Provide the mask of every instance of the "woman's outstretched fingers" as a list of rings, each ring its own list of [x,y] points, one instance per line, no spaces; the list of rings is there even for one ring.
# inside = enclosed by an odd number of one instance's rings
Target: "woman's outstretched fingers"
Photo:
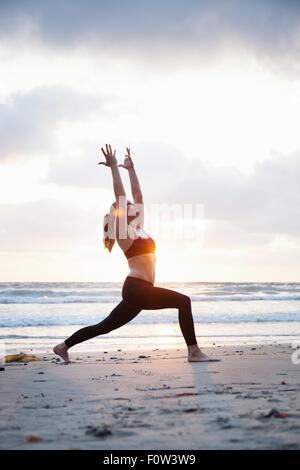
[[[102,164],[109,167],[115,166],[117,162],[116,157],[116,150],[115,148],[113,152],[110,144],[106,144],[105,146],[106,150],[105,151],[103,147],[101,147],[101,150],[105,157],[106,162],[99,162],[99,164]]]
[[[105,157],[107,157],[107,154],[103,148],[102,146],[101,149]]]
[[[106,161],[104,162],[98,162],[99,165],[103,165],[107,166],[107,156],[102,146],[101,149],[105,157]]]
[[[130,149],[128,148],[126,148],[127,153],[125,155],[124,159],[124,163],[119,165],[118,166],[123,168],[129,170],[129,169],[134,167],[133,162],[130,156]]]
[[[109,149],[109,155],[110,157],[114,157],[116,153],[116,152],[115,148],[113,152],[110,144],[108,145]]]

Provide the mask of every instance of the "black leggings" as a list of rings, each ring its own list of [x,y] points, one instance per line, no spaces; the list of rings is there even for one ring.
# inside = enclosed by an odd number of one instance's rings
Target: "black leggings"
[[[107,334],[111,331],[116,329],[129,322],[143,309],[149,310],[169,308],[177,308],[179,313],[179,324],[187,346],[193,345],[197,343],[195,335],[194,325],[191,308],[191,301],[189,297],[181,293],[171,290],[159,287],[154,287],[153,283],[129,276],[125,280],[122,290],[122,300],[111,312],[104,320],[97,324],[80,329],[67,339],[65,340],[65,344],[70,347],[99,335]]]

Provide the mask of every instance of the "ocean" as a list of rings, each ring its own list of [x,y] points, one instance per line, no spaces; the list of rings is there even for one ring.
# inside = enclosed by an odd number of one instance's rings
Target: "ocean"
[[[172,283],[157,283],[156,285],[176,290],[191,296],[197,338],[200,345],[225,344],[250,344],[278,342],[292,343],[300,340],[300,283],[289,283],[176,282]],[[48,353],[56,343],[60,342],[79,328],[96,323],[104,319],[121,299],[122,283],[82,283],[78,282],[62,283],[32,283],[17,282],[13,283],[0,283],[0,345],[7,353],[25,351],[25,352]],[[119,329],[76,346],[77,351],[110,351],[120,349],[141,349],[183,347],[185,343],[181,334],[175,309],[143,310],[133,321]]]

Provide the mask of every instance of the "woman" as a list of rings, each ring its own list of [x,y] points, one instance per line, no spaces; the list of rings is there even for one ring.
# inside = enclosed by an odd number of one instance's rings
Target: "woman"
[[[80,329],[62,343],[54,347],[53,351],[58,355],[68,364],[69,360],[68,349],[77,344],[97,336],[109,333],[132,320],[143,309],[153,309],[176,308],[179,313],[179,323],[188,351],[188,362],[203,362],[214,361],[203,353],[199,347],[195,336],[194,325],[191,308],[191,301],[189,297],[176,291],[154,286],[155,276],[155,241],[143,230],[143,197],[132,159],[128,148],[123,165],[117,165],[116,151],[112,152],[111,146],[106,144],[106,151],[101,148],[106,160],[98,163],[109,167],[111,171],[116,202],[111,206],[110,214],[106,215],[104,219],[104,245],[110,252],[116,240],[128,260],[129,272],[122,287],[122,300],[103,321],[97,324]],[[118,167],[123,167],[128,171],[133,199],[133,204],[127,200]],[[106,233],[110,230],[110,234]]]

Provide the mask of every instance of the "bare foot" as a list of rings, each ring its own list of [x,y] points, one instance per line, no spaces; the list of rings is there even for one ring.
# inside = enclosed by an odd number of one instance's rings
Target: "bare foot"
[[[65,361],[64,364],[66,365],[70,363],[69,355],[68,352],[68,348],[64,342],[57,345],[53,348],[53,352],[59,356]]]
[[[192,345],[194,346],[188,346],[188,362],[219,362],[220,360],[221,359],[217,359],[211,358],[202,352],[200,348],[197,346]]]

